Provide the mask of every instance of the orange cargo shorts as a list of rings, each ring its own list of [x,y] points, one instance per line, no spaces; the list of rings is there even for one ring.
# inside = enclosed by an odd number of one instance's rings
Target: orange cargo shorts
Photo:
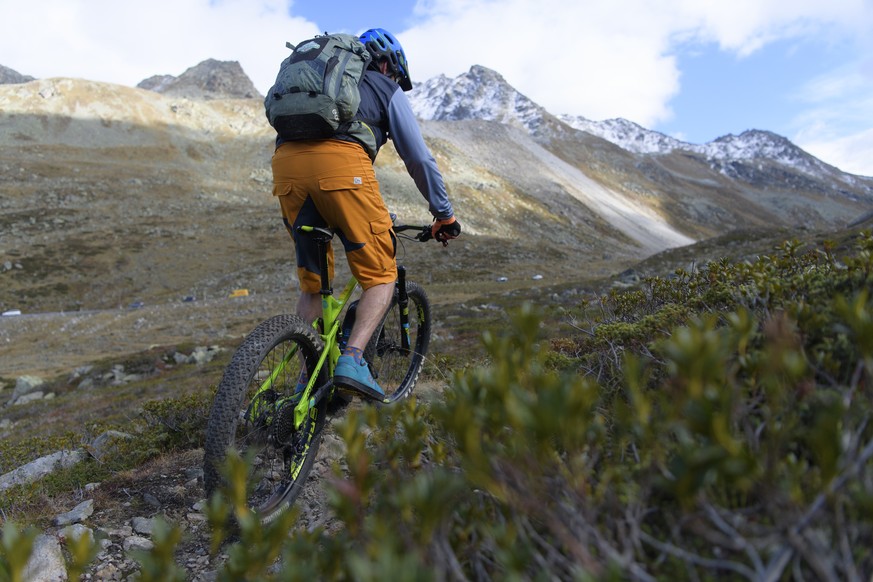
[[[389,212],[382,198],[371,160],[359,144],[339,140],[285,142],[279,146],[272,157],[273,193],[279,200],[284,223],[295,243],[298,276],[302,292],[318,293],[321,287],[317,247],[311,236],[297,232],[297,226],[329,227],[335,230],[344,247],[351,272],[365,290],[377,284],[392,283],[398,278],[395,258],[396,241]],[[333,248],[328,248],[328,274],[333,281],[334,262]]]

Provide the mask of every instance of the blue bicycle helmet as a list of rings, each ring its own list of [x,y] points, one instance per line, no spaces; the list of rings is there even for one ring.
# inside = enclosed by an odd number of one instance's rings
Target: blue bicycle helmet
[[[396,79],[401,88],[405,91],[410,91],[412,87],[407,60],[402,47],[398,40],[386,30],[379,28],[366,30],[360,37],[360,41],[365,45],[372,57],[372,66],[376,66],[383,60],[387,62],[389,71]]]

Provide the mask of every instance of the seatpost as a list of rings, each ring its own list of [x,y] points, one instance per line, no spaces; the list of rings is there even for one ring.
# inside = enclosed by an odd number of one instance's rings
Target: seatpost
[[[329,296],[333,294],[333,292],[329,275],[328,255],[327,250],[331,239],[327,238],[320,234],[316,234],[316,241],[318,250],[321,285],[320,295],[325,296]]]
[[[333,294],[330,282],[328,267],[328,246],[331,242],[333,237],[333,232],[327,228],[304,225],[297,227],[299,232],[305,233],[314,237],[317,247],[318,260],[320,269],[321,287],[320,294],[323,296],[329,296]]]

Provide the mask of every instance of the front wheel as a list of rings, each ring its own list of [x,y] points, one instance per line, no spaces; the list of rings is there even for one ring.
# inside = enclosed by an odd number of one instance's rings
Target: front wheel
[[[300,398],[294,394],[303,369],[314,370],[322,347],[322,341],[311,326],[295,315],[279,315],[262,322],[240,345],[225,371],[216,393],[206,430],[203,467],[206,495],[210,496],[223,485],[222,465],[229,449],[235,449],[251,463],[246,485],[247,504],[266,522],[274,518],[290,506],[299,494],[312,467],[320,442],[326,414],[326,398],[312,408],[301,427],[295,428],[293,411]]]
[[[431,332],[431,314],[429,301],[424,289],[414,282],[406,281],[406,292],[408,299],[408,317],[402,317],[399,290],[395,290],[394,296],[388,311],[368,344],[364,355],[376,380],[386,394],[386,403],[394,402],[410,394],[420,374],[428,349]],[[403,325],[404,318],[408,321],[408,328]],[[408,342],[403,338],[405,333],[408,338]]]

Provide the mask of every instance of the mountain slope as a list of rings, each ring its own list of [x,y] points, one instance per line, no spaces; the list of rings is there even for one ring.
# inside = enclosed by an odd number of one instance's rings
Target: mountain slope
[[[412,107],[422,118],[435,120],[488,119],[523,128],[548,151],[603,186],[608,192],[617,193],[663,217],[670,227],[692,238],[700,239],[751,226],[779,225],[807,228],[826,228],[844,225],[873,204],[873,179],[847,174],[814,158],[783,137],[764,131],[748,131],[739,136],[726,136],[703,146],[691,146],[621,119],[595,123],[581,118],[555,117],[510,87],[498,74],[482,67],[476,67],[455,79],[439,77],[426,82],[411,94]],[[463,99],[467,92],[473,92],[474,99]]]
[[[205,99],[209,75],[188,75],[197,98],[80,80],[49,79],[0,86],[0,207],[0,308],[19,307],[26,311],[104,309],[139,301],[174,301],[184,296],[217,297],[243,286],[255,293],[286,293],[293,280],[293,252],[270,192],[270,163],[274,134],[264,118],[260,99]],[[402,258],[420,266],[432,284],[450,285],[459,293],[472,293],[502,276],[523,280],[546,272],[553,281],[605,276],[662,250],[747,227],[831,228],[872,210],[871,180],[847,175],[807,155],[779,136],[760,131],[714,144],[708,152],[680,149],[654,154],[635,154],[591,133],[575,129],[518,93],[493,71],[476,66],[458,79],[433,78],[410,94],[414,108],[425,118],[422,131],[439,164],[466,235],[442,254],[425,245],[405,245]],[[429,222],[426,206],[390,144],[375,164],[389,207],[406,221]],[[225,71],[229,76],[216,86],[236,86],[237,73]]]
[[[237,61],[220,61],[208,59],[188,69],[178,77],[170,75],[157,75],[141,81],[136,87],[153,91],[174,97],[181,97],[198,100],[262,98]]]
[[[14,84],[25,83],[34,80],[34,78],[30,76],[21,74],[10,68],[0,65],[0,85],[5,84]]]

